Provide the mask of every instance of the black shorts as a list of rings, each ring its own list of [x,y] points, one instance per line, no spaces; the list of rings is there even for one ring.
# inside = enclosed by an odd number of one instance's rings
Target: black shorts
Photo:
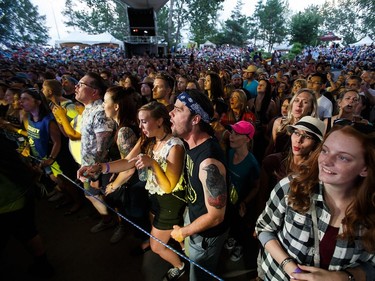
[[[168,230],[173,229],[173,225],[178,225],[183,226],[183,215],[186,205],[186,203],[171,193],[169,194],[165,194],[161,195],[155,194],[150,195],[151,207],[151,212],[155,215],[153,223],[154,227],[160,230]]]

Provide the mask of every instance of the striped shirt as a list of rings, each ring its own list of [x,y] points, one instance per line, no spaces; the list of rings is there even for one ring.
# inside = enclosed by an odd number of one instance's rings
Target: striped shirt
[[[290,187],[290,178],[283,178],[276,186],[272,192],[264,210],[257,220],[256,229],[259,239],[263,246],[270,240],[277,239],[287,254],[291,257],[295,259],[298,264],[314,266],[314,247],[313,224],[310,210],[304,214],[299,213],[292,209],[288,204],[288,195]],[[335,271],[361,265],[363,270],[366,272],[367,280],[375,280],[375,255],[369,253],[364,250],[361,242],[361,235],[363,228],[358,227],[353,243],[343,239],[337,239],[332,259],[329,266],[328,270]],[[323,192],[324,186],[320,184],[312,196],[312,200],[315,205],[317,215],[319,235],[319,241],[321,241],[326,231],[330,221],[331,216],[330,212],[323,199]],[[262,259],[262,267],[266,276],[266,280],[289,280],[289,276],[286,275],[269,253],[265,249]],[[343,226],[341,225],[339,231],[340,235],[343,231]]]

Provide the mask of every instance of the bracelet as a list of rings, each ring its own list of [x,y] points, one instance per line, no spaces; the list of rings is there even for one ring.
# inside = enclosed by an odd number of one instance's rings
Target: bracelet
[[[285,272],[284,268],[286,264],[288,264],[290,262],[294,262],[294,259],[290,257],[288,257],[284,259],[280,264],[281,269]]]
[[[47,158],[49,159],[56,160],[56,158],[51,156],[51,155]]]
[[[110,170],[110,166],[108,162],[106,162],[105,164],[106,166],[106,170],[102,173],[104,174],[108,174]]]

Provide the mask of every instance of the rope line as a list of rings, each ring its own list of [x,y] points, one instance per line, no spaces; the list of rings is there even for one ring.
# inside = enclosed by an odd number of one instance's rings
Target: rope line
[[[70,182],[83,191],[91,196],[104,205],[110,210],[136,228],[167,248],[175,253],[179,256],[195,266],[199,268],[217,280],[222,281],[224,280],[222,279],[213,273],[201,266],[197,263],[186,256],[182,254],[156,237],[151,234],[123,215],[110,206],[105,202],[96,196],[95,196],[88,191],[86,190],[71,179],[63,173],[59,174],[61,175]],[[30,155],[29,157],[38,161],[40,162],[43,161],[39,159]],[[55,168],[51,166],[50,166],[53,170]],[[77,181],[79,181],[78,178]]]

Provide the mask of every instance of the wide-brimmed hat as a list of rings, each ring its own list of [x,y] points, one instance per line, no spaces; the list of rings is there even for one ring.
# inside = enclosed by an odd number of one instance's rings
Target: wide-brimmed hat
[[[243,72],[250,72],[255,73],[257,71],[257,67],[253,65],[249,65],[247,69],[243,70]]]
[[[320,141],[322,141],[325,130],[325,126],[324,122],[317,118],[310,116],[306,116],[302,118],[294,125],[291,125],[287,126],[287,128],[288,132],[292,133],[294,129],[302,130],[310,133],[317,137]]]
[[[234,131],[238,134],[247,136],[251,139],[252,139],[255,133],[255,129],[253,125],[250,122],[246,121],[240,121],[232,125],[230,125],[233,130]]]

